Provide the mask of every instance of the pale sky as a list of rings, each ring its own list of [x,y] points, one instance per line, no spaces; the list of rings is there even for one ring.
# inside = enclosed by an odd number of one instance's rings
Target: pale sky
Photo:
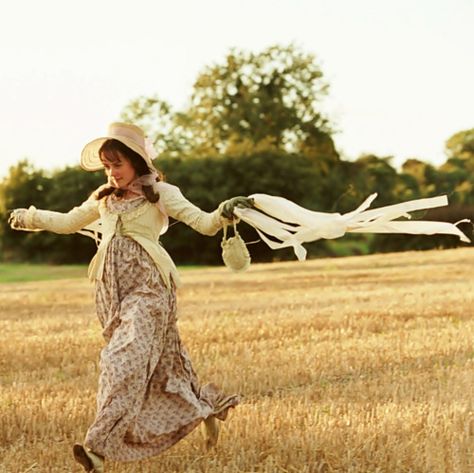
[[[206,65],[222,61],[231,47],[258,52],[271,45],[294,43],[304,51],[314,53],[331,88],[323,107],[339,132],[334,136],[338,149],[348,160],[369,152],[382,156],[393,155],[397,166],[412,156],[437,165],[445,161],[444,142],[455,132],[474,127],[474,0],[132,0],[40,0],[15,0],[1,3],[0,18],[0,177],[6,174],[9,166],[27,156],[37,167],[45,169],[78,164],[80,152],[86,142],[104,134],[109,123],[118,119],[121,110],[131,100],[141,95],[158,95],[179,109],[185,106],[198,73]]]

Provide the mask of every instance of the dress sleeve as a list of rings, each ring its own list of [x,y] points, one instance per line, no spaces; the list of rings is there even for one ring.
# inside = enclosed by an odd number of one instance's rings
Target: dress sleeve
[[[71,234],[80,230],[100,217],[99,210],[99,202],[93,194],[91,197],[79,206],[74,208],[66,213],[36,209],[34,206],[30,206],[27,212],[25,220],[28,228],[32,230],[45,230],[60,234]]]
[[[216,234],[228,220],[221,216],[222,208],[225,202],[222,202],[217,209],[212,212],[206,212],[197,207],[184,197],[179,188],[164,182],[159,182],[160,204],[164,206],[167,214],[173,218],[186,224],[195,230],[202,234],[212,236]]]

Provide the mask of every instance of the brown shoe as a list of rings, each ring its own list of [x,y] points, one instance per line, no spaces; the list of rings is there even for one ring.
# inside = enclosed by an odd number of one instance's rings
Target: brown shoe
[[[86,472],[95,473],[104,473],[104,462],[102,457],[96,454],[91,451],[86,449],[80,444],[75,444],[73,447],[73,454],[76,461],[81,464]]]
[[[210,449],[216,446],[218,440],[219,432],[219,427],[217,421],[215,417],[211,415],[208,418],[204,419],[204,426],[206,441],[206,449]]]

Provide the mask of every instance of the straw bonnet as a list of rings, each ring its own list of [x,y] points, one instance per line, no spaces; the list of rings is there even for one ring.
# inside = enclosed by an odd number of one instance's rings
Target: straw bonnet
[[[156,157],[156,153],[149,141],[145,137],[143,130],[135,125],[118,122],[113,122],[109,127],[107,136],[98,138],[88,143],[82,150],[80,164],[83,169],[87,171],[96,171],[104,167],[100,159],[99,150],[105,141],[109,139],[115,139],[121,142],[141,156],[151,170],[155,169],[152,160]]]

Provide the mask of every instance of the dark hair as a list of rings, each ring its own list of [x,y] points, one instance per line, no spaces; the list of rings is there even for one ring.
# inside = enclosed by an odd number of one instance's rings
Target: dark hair
[[[102,145],[99,150],[99,155],[102,161],[102,156],[112,163],[120,160],[120,155],[128,159],[138,176],[142,176],[150,173],[151,171],[142,156],[130,148],[120,141],[115,139],[107,139]],[[124,194],[124,190],[109,186],[102,189],[97,195],[97,199],[99,200],[112,193],[120,197]],[[157,202],[160,198],[159,193],[154,193],[152,186],[142,186],[143,192],[147,200],[153,203]],[[164,175],[159,171],[157,181],[164,180]]]

